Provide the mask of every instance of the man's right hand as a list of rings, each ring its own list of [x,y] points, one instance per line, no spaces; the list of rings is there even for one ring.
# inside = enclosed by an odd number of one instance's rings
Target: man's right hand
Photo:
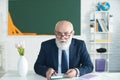
[[[50,79],[52,75],[57,75],[56,71],[52,68],[49,68],[47,72],[46,71],[46,76],[47,80],[51,80]]]

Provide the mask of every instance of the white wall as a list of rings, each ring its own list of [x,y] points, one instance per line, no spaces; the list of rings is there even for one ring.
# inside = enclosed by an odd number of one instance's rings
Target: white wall
[[[120,26],[119,28],[120,22],[120,17],[119,19],[120,15],[119,13],[120,11],[119,7],[120,9],[120,0],[111,0],[111,3],[114,4],[110,7],[112,7],[111,12],[113,14],[113,18],[110,25],[111,26],[112,36],[112,42],[111,46],[112,46],[110,50],[111,50],[110,61],[111,65],[110,63],[110,70],[113,71],[120,71],[120,61],[119,63],[120,59],[120,36],[119,38],[120,34],[119,31],[120,33]]]
[[[7,35],[8,25],[7,15],[8,9],[8,0],[0,0],[0,43],[3,47],[3,48],[2,52],[4,56],[3,59],[3,65],[5,70],[16,70],[17,68],[17,63],[19,56],[17,51],[15,47],[15,43],[17,43],[23,41],[25,42],[25,55],[28,61],[29,65],[29,70],[33,70],[34,63],[36,59],[39,52],[40,47],[40,43],[43,41],[55,37],[53,36],[9,36]],[[110,69],[113,70],[119,70],[120,72],[120,64],[118,64],[119,59],[120,53],[119,54],[120,50],[117,48],[120,48],[120,46],[116,44],[119,43],[120,43],[120,38],[118,36],[120,35],[118,31],[120,31],[119,24],[120,24],[120,20],[119,18],[120,14],[117,14],[120,12],[119,5],[120,1],[118,0],[81,0],[81,36],[75,36],[80,39],[84,39],[87,43],[90,39],[90,29],[89,25],[90,13],[93,11],[95,6],[98,1],[107,1],[111,4],[111,8],[110,13],[114,15],[113,19],[114,19],[111,25],[113,34],[113,43],[115,46],[111,49],[111,53],[113,54],[114,52],[116,55],[111,55],[110,58],[111,58],[112,66],[110,66]],[[119,56],[115,56],[118,55],[119,55]],[[89,45],[88,43],[87,45]],[[113,25],[115,26],[112,26]]]

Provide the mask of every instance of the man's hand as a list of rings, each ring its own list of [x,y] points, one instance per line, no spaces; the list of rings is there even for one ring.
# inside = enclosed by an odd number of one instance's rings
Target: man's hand
[[[76,77],[77,73],[78,72],[74,69],[70,69],[65,73],[64,77],[70,78],[75,77]]]
[[[46,71],[46,76],[47,80],[50,80],[50,77],[53,75],[57,75],[56,71],[52,68],[49,68],[47,72]]]

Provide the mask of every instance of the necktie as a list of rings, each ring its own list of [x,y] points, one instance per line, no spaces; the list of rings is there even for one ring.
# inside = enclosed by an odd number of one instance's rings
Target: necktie
[[[66,52],[65,50],[62,50],[62,54],[61,63],[61,68],[62,72],[61,70],[62,73],[66,73],[68,69],[68,65]]]

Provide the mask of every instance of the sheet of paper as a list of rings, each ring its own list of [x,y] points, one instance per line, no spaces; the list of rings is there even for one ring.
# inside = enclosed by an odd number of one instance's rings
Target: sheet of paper
[[[79,80],[114,80],[114,79],[106,75],[102,75],[92,74],[89,74],[81,76]]]
[[[86,74],[88,75],[84,75],[80,77],[80,80],[91,80],[97,77],[97,75],[91,74]]]

